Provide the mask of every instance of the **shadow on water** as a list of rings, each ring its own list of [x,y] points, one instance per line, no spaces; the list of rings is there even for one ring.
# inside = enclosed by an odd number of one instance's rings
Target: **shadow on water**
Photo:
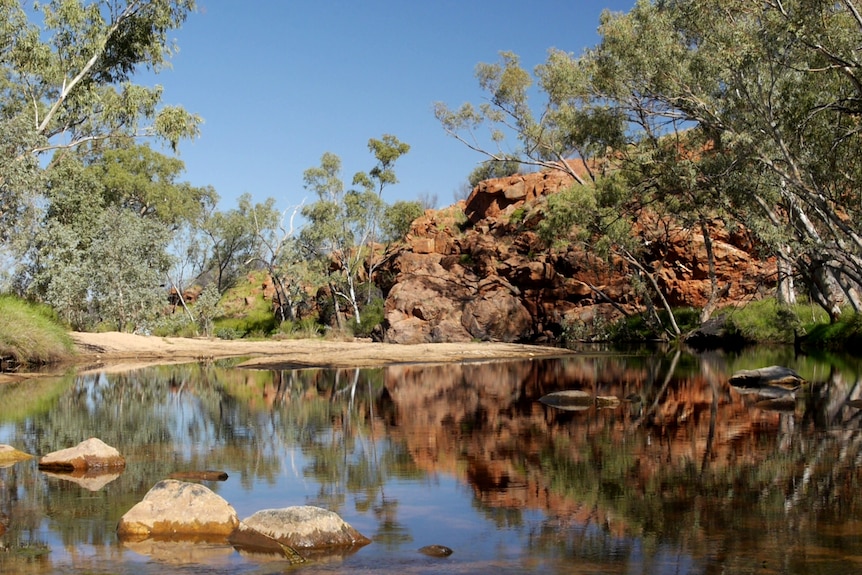
[[[348,370],[249,371],[218,363],[158,367],[128,373],[76,376],[0,388],[0,442],[34,454],[44,454],[95,436],[120,449],[128,462],[124,473],[98,483],[81,483],[39,472],[33,460],[0,468],[0,573],[279,573],[283,572],[500,573],[847,573],[847,566],[862,562],[860,362],[840,357],[794,357],[792,350],[759,348],[740,355],[690,355],[678,352],[586,353],[561,359]],[[294,568],[271,558],[244,555],[224,546],[120,543],[115,536],[116,521],[156,483],[174,472],[224,469],[228,481],[206,483],[245,516],[265,508],[311,503],[337,512],[374,541],[354,555]],[[810,382],[779,403],[739,392],[727,383],[733,372],[774,364],[791,367]],[[573,390],[592,399],[574,409],[558,409],[538,401],[550,393]],[[453,548],[450,558],[427,557],[415,551],[432,543]]]

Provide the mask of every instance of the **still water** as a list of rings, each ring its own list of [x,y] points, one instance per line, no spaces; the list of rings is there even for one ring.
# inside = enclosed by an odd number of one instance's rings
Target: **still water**
[[[128,462],[120,475],[77,480],[40,473],[33,460],[0,469],[0,573],[268,574],[273,573],[366,573],[841,574],[862,570],[862,423],[859,361],[843,357],[794,357],[792,351],[759,349],[738,355],[693,355],[655,350],[628,354],[585,353],[554,359],[347,370],[250,371],[221,362],[69,376],[0,387],[0,442],[40,456],[95,436],[120,450]],[[205,483],[232,504],[242,519],[261,509],[311,503],[336,512],[374,542],[349,556],[292,566],[273,557],[243,554],[226,545],[123,543],[114,535],[118,519],[158,481],[177,471],[218,470],[229,473],[226,481]],[[810,382],[790,401],[764,403],[729,386],[727,377],[735,371],[775,364],[792,367]],[[564,411],[537,401],[546,394],[568,388],[622,400],[615,406]],[[415,550],[433,543],[454,549],[448,558],[426,557]]]

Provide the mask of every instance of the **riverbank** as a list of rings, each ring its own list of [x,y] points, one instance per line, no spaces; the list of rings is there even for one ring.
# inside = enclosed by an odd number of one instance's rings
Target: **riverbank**
[[[285,369],[309,367],[372,367],[409,363],[446,363],[467,361],[562,356],[573,352],[561,348],[518,344],[483,342],[423,344],[409,345],[377,343],[369,340],[337,341],[309,339],[263,340],[258,341],[146,336],[118,332],[98,333],[72,332],[71,336],[76,348],[74,366],[80,371],[122,371],[159,364],[182,363],[232,358],[247,358],[240,366],[255,369]],[[0,381],[18,379],[30,375],[45,375],[44,370],[31,374],[21,373],[0,375]]]

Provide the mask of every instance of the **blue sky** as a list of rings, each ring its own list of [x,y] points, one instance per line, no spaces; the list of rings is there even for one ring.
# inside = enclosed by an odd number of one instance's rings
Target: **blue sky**
[[[440,100],[455,108],[467,101],[479,103],[483,96],[474,75],[476,63],[497,61],[500,50],[516,52],[527,70],[544,61],[551,47],[578,54],[598,41],[596,33],[601,10],[628,11],[635,0],[547,0],[515,1],[437,0],[429,2],[406,0],[331,1],[265,0],[198,0],[199,8],[173,36],[179,48],[170,68],[151,80],[164,86],[164,103],[181,106],[205,118],[200,139],[180,144],[180,158],[187,164],[183,179],[195,185],[212,185],[221,197],[220,209],[235,208],[237,196],[248,191],[257,202],[273,196],[282,210],[316,199],[303,189],[302,172],[317,164],[326,151],[340,155],[348,185],[355,171],[369,171],[375,163],[366,142],[388,133],[411,145],[411,151],[395,164],[399,183],[383,193],[388,202],[436,196],[440,207],[452,204],[470,171],[484,158],[447,135],[433,117],[433,103]]]

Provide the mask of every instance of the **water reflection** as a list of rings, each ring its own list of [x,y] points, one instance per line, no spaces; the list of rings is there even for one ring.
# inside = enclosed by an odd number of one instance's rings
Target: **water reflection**
[[[176,472],[215,469],[227,471],[229,480],[206,484],[233,504],[242,518],[262,508],[309,503],[336,511],[375,542],[341,561],[298,568],[327,572],[500,572],[621,573],[846,573],[848,563],[862,563],[862,531],[859,464],[862,459],[860,365],[845,358],[796,358],[786,350],[760,350],[740,356],[692,356],[676,352],[582,355],[564,359],[352,370],[247,371],[223,363],[168,366],[127,373],[80,376],[0,388],[0,441],[39,455],[97,436],[124,453],[127,470],[101,485],[81,484],[39,472],[32,460],[0,469],[0,522],[8,528],[0,538],[0,571],[25,573],[90,572],[281,572],[288,566],[220,548],[156,549],[173,557],[163,561],[152,551],[119,545],[114,532],[117,520],[159,480]],[[726,383],[732,372],[775,364],[790,366],[812,383],[779,405],[737,392]],[[560,390],[582,390],[594,396],[620,398],[619,405],[595,404],[576,412],[542,405],[537,399]],[[427,544],[446,544],[456,552],[443,560],[415,553]]]

